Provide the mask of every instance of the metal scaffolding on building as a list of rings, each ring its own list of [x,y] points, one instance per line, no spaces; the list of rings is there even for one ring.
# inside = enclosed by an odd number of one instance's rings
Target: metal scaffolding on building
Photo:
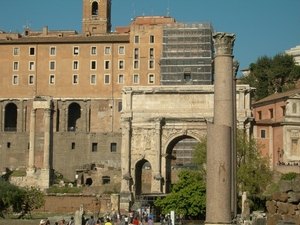
[[[212,37],[213,29],[210,22],[200,23],[185,24],[181,23],[163,25],[162,55],[160,64],[161,68],[161,85],[181,85],[185,84],[198,85],[212,84],[213,74],[212,60],[213,56],[213,46]]]

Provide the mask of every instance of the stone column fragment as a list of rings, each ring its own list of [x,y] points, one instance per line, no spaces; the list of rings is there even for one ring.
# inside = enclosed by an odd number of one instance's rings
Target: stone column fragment
[[[34,155],[35,157],[35,139],[36,121],[36,109],[31,109],[30,120],[30,141],[29,158],[29,170],[35,170]]]
[[[50,155],[50,132],[51,114],[51,109],[45,109],[44,112],[44,156],[43,169],[50,169],[50,161],[49,163]]]

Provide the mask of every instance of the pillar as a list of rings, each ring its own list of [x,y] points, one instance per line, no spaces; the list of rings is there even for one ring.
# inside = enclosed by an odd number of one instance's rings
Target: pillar
[[[35,170],[34,156],[35,154],[35,138],[36,120],[36,109],[31,109],[30,120],[30,141],[29,158],[29,166],[28,170],[31,172],[34,172]]]
[[[205,224],[210,225],[220,224],[225,225],[232,223],[231,189],[232,187],[232,139],[234,119],[233,86],[233,64],[232,55],[233,45],[235,38],[235,34],[223,33],[214,33],[213,37],[215,48],[215,60],[214,58],[215,70],[214,97],[214,123],[207,123],[207,169],[206,218]]]
[[[156,118],[155,121],[155,141],[156,145],[155,148],[156,156],[155,165],[153,165],[154,173],[153,180],[151,188],[151,192],[154,193],[162,193],[162,187],[161,183],[162,179],[161,172],[161,132],[161,125],[163,118]]]
[[[122,139],[121,160],[122,178],[121,183],[120,204],[120,209],[123,211],[129,211],[130,209],[130,205],[132,201],[132,194],[131,190],[132,178],[130,170],[131,168],[131,154],[130,156],[131,148],[131,118],[129,117],[125,117],[123,118],[122,119]]]
[[[50,169],[50,163],[49,158],[50,160],[50,132],[51,114],[51,109],[44,109],[44,156],[43,169]]]

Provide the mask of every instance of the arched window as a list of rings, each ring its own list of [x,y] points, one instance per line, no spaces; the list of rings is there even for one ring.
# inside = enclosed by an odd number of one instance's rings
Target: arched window
[[[77,129],[77,123],[76,125],[77,120],[81,117],[81,108],[79,104],[77,103],[73,103],[69,105],[68,110],[68,131],[76,131]]]
[[[17,129],[17,107],[14,103],[10,103],[6,105],[5,110],[5,118],[4,131],[16,131]]]
[[[293,103],[292,108],[292,112],[293,114],[297,113],[297,107],[296,103]]]
[[[92,5],[92,15],[98,15],[98,3],[97,2],[93,2]]]

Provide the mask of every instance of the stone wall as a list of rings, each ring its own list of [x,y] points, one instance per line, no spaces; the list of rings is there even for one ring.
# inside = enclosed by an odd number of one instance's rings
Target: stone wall
[[[268,213],[267,221],[267,225],[272,225],[276,224],[280,221],[286,221],[293,222],[298,225],[300,225],[300,178],[296,178],[295,180],[289,181],[286,180],[280,181],[279,188],[279,192],[272,193],[271,200],[267,201],[266,205]]]
[[[111,199],[110,195],[92,195],[72,194],[57,194],[53,195],[48,195],[44,197],[46,201],[44,206],[34,212],[67,213],[75,213],[79,209],[80,205],[83,205],[84,210],[87,214],[88,212],[97,213],[108,213],[111,209]]]

